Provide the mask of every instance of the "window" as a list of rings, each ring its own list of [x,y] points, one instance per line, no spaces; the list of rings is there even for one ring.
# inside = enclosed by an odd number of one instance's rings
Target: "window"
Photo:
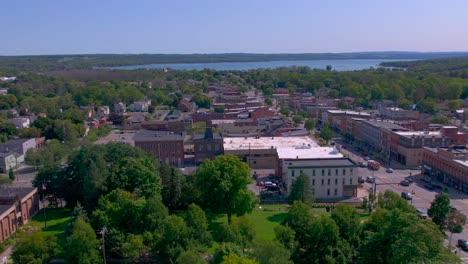
[[[338,185],[338,179],[336,177],[335,181],[335,185]]]
[[[330,179],[328,179],[327,184],[330,185]]]
[[[343,169],[343,175],[346,175],[346,169]]]
[[[303,170],[300,170],[300,174],[304,173],[303,172]]]
[[[335,169],[335,175],[338,175],[338,169]]]
[[[338,189],[335,188],[334,193],[335,196],[339,195],[338,194]]]
[[[254,160],[253,163],[254,164],[256,164],[258,162]]]
[[[315,179],[313,179],[312,182],[312,186],[315,186]]]
[[[321,184],[323,187],[324,183],[324,179],[321,180]]]
[[[331,169],[328,169],[328,176],[332,175],[331,174]]]
[[[207,144],[207,151],[211,151],[211,144]]]
[[[327,194],[329,197],[330,193],[330,189],[327,189]]]
[[[219,151],[219,144],[215,144],[215,151]]]
[[[354,184],[353,183],[353,179],[351,177],[350,179],[350,185]]]
[[[315,176],[317,176],[315,174],[315,170],[312,170],[312,175]]]
[[[344,177],[342,181],[343,185],[345,185],[345,179]]]
[[[326,175],[325,174],[325,170],[323,168],[322,170],[322,176]]]
[[[291,172],[291,176],[294,177],[295,175],[295,170],[292,170]]]

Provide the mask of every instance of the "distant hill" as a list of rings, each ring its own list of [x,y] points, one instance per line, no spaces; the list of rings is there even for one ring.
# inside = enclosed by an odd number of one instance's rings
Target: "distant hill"
[[[53,55],[31,56],[0,56],[0,70],[32,71],[41,72],[55,70],[78,69],[89,69],[95,67],[102,67],[167,63],[196,63],[219,62],[244,62],[267,61],[290,60],[340,60],[363,59],[415,59],[419,60],[463,56],[468,56],[468,52],[365,52],[353,52],[349,53],[314,53],[274,54],[240,53],[212,54],[97,54],[75,55]]]

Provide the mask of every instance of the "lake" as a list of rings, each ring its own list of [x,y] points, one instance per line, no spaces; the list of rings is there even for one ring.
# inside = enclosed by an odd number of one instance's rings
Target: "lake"
[[[306,60],[284,61],[273,61],[251,62],[227,62],[205,63],[184,63],[162,64],[133,65],[110,67],[104,67],[111,69],[133,70],[136,69],[160,69],[167,68],[179,70],[202,70],[208,68],[218,70],[247,70],[263,68],[273,68],[299,66],[307,66],[313,69],[325,69],[327,65],[331,65],[334,70],[341,71],[350,71],[368,69],[372,67],[377,67],[381,62],[398,61],[406,61],[408,60],[385,59],[387,60],[377,59],[352,59],[350,60]]]

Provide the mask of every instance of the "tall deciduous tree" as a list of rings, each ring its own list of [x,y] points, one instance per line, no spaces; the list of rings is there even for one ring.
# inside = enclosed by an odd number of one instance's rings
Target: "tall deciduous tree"
[[[208,224],[207,219],[205,213],[199,206],[193,204],[189,206],[187,211],[184,217],[184,219],[188,228],[189,237],[191,242],[194,246],[202,247],[210,246],[212,238],[208,230]]]
[[[78,217],[74,224],[72,232],[67,242],[66,247],[65,256],[67,263],[82,264],[87,264],[102,263],[102,259],[99,253],[98,249],[100,244],[98,240],[94,231],[90,225],[82,219]]]
[[[288,199],[291,204],[295,201],[299,201],[308,204],[313,203],[314,199],[313,193],[312,192],[312,188],[309,179],[307,175],[303,173],[301,173],[293,182],[291,186],[291,190]]]
[[[254,241],[251,254],[250,253],[251,257],[259,262],[259,264],[268,264],[272,263],[279,264],[294,264],[290,259],[291,254],[288,249],[285,248],[282,244],[277,241],[263,240],[257,240],[259,241]]]
[[[442,230],[444,230],[446,226],[446,220],[450,212],[450,199],[448,194],[446,193],[441,193],[431,204],[431,206],[428,211],[428,215],[431,217],[433,222]]]
[[[39,264],[48,263],[55,255],[58,245],[57,245],[55,236],[50,234],[46,234],[34,227],[26,227],[19,232],[12,249],[12,253],[11,257],[15,263],[22,264]]]
[[[457,233],[458,234],[462,232],[466,223],[467,219],[466,215],[457,210],[453,210],[448,214],[447,221],[447,230],[451,233],[449,241],[451,245],[451,242],[453,233]]]
[[[215,160],[205,160],[203,164],[197,169],[197,175],[196,184],[201,192],[201,196],[204,207],[215,213],[226,213],[228,218],[228,223],[231,223],[232,214],[243,215],[251,211],[256,203],[257,199],[252,192],[246,187],[251,181],[249,166],[234,155],[218,156]]]

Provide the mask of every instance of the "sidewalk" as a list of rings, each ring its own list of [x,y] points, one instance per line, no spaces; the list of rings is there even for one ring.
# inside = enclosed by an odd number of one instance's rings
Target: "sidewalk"
[[[10,257],[12,250],[12,246],[8,246],[0,255],[0,264],[12,263]]]

